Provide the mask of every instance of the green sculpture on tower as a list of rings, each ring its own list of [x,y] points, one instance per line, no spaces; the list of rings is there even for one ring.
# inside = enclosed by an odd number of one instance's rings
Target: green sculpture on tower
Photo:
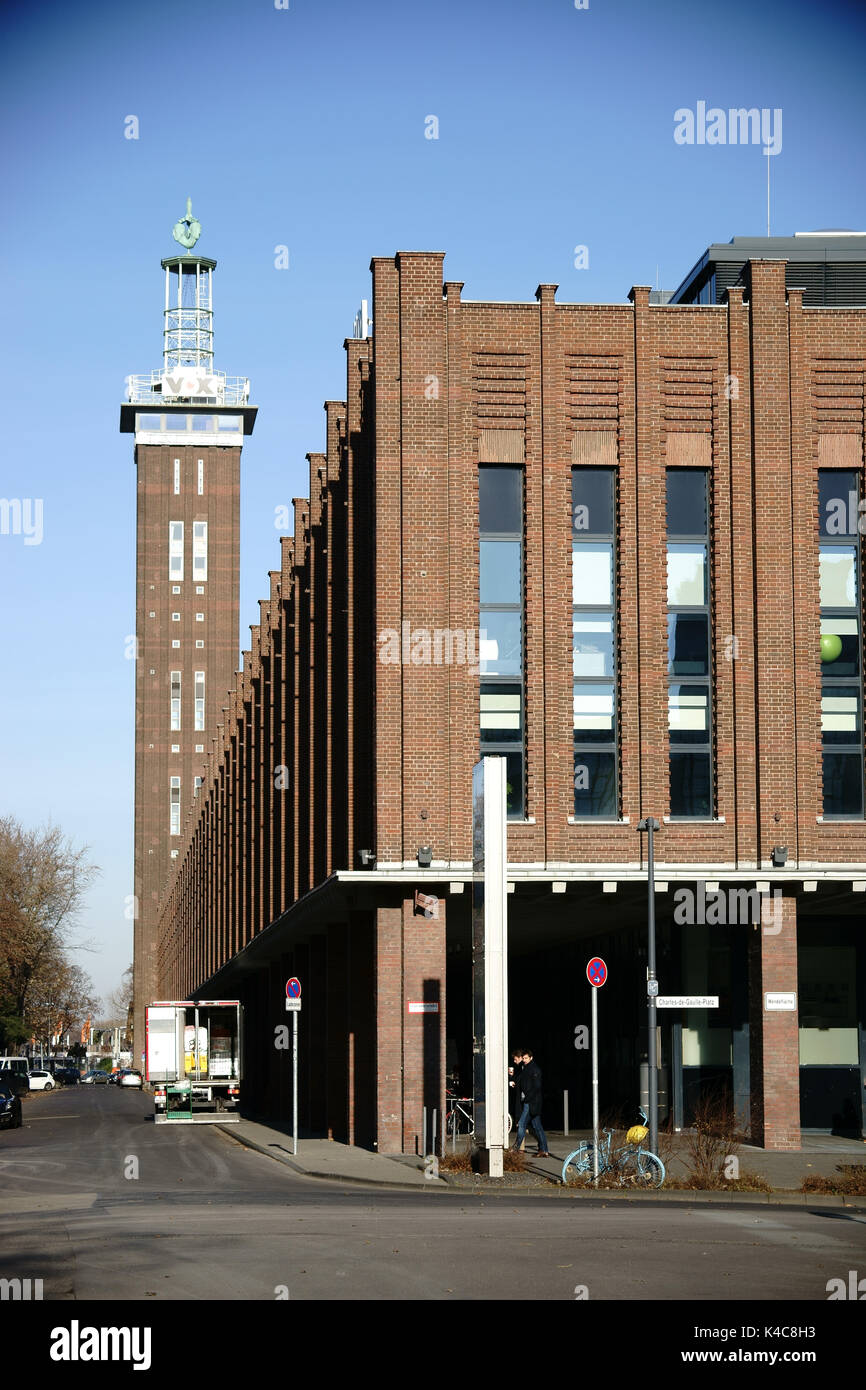
[[[201,235],[201,224],[193,217],[191,207],[191,198],[188,197],[186,215],[175,224],[172,234],[174,239],[187,250],[191,250]]]

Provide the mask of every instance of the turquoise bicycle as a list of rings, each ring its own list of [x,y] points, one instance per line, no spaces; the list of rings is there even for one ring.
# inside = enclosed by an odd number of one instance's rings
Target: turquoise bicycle
[[[641,1188],[660,1188],[665,1181],[666,1171],[662,1160],[642,1145],[648,1134],[645,1112],[641,1106],[639,1112],[641,1123],[633,1126],[627,1132],[625,1145],[612,1151],[613,1130],[605,1129],[598,1145],[598,1176],[610,1174],[618,1178],[620,1185]],[[565,1159],[562,1170],[562,1183],[567,1184],[569,1175],[593,1178],[594,1164],[594,1144],[592,1140],[585,1140]]]

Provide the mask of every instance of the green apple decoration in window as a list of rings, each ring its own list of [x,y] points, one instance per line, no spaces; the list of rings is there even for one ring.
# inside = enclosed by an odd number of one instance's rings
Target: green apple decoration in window
[[[840,655],[842,650],[842,639],[836,634],[823,634],[820,639],[820,643],[821,659],[822,663],[830,663],[836,661]]]

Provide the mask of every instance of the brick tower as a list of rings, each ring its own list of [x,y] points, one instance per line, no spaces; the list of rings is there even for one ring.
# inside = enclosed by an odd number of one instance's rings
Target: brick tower
[[[144,1049],[144,1008],[164,993],[157,928],[159,903],[180,847],[184,822],[193,801],[238,663],[240,462],[244,436],[252,433],[257,409],[249,404],[249,381],[213,369],[212,287],[216,261],[191,253],[202,231],[187,201],[187,215],[176,224],[172,234],[186,253],[161,260],[165,285],[162,369],[127,379],[127,398],[121,409],[121,432],[134,433],[137,476],[134,892],[136,911],[134,934],[134,1066],[141,1062]]]

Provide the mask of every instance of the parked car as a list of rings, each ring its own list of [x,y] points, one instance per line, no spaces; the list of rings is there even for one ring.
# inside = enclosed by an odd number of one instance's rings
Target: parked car
[[[108,1074],[103,1070],[96,1070],[88,1073],[82,1078],[82,1084],[108,1084],[109,1080]]]
[[[119,1085],[122,1087],[130,1087],[141,1088],[143,1083],[142,1075],[139,1071],[132,1069],[128,1069],[121,1074]]]
[[[27,1095],[30,1089],[29,1075],[26,1071],[2,1069],[0,1073],[0,1084],[12,1090],[13,1094],[19,1097]]]
[[[22,1107],[20,1097],[16,1095],[10,1086],[0,1083],[0,1124],[11,1128],[20,1127],[22,1123]]]
[[[37,1070],[29,1072],[29,1081],[30,1089],[34,1091],[47,1090],[55,1089],[55,1083],[53,1075],[50,1071]]]
[[[72,1085],[76,1085],[80,1083],[81,1077],[79,1071],[74,1068],[64,1068],[55,1070],[54,1077],[56,1082],[62,1086]]]

